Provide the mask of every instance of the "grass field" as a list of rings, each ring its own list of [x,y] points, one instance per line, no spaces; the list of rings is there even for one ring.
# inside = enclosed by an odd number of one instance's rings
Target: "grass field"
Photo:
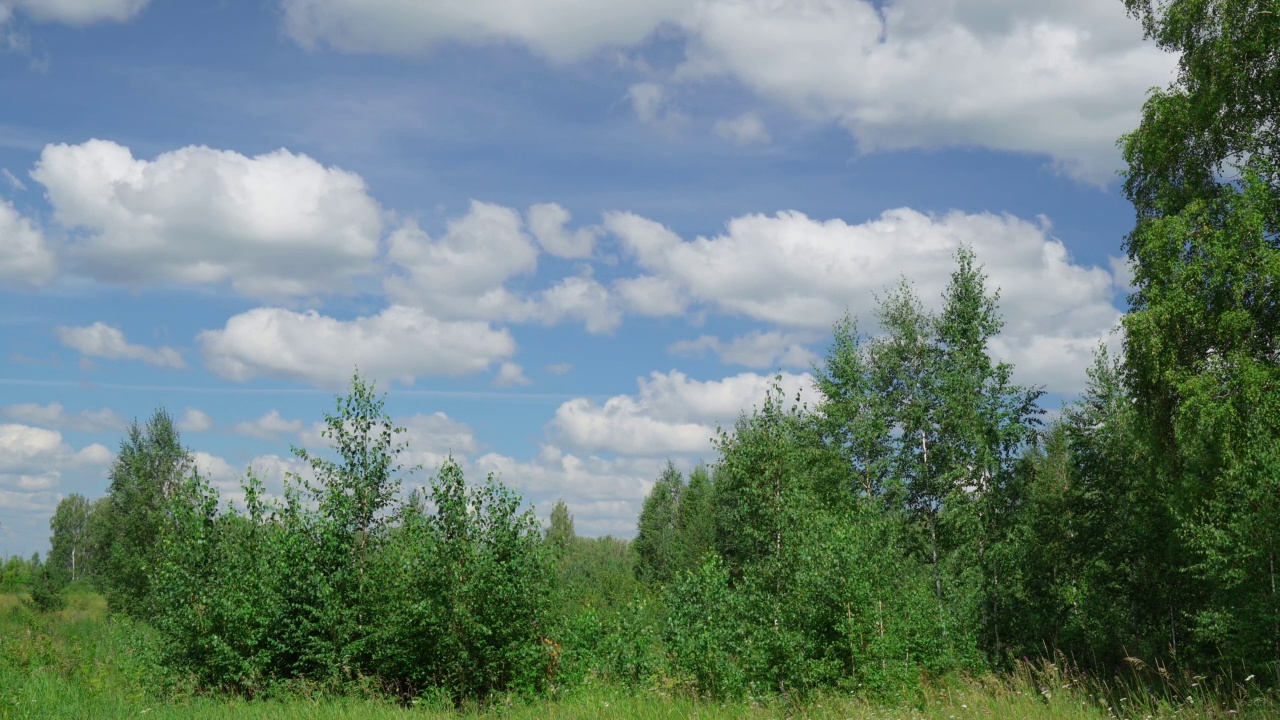
[[[635,691],[619,688],[583,688],[552,699],[501,703],[482,710],[457,711],[425,702],[409,709],[381,699],[310,697],[297,693],[285,699],[256,701],[188,692],[161,670],[156,653],[156,639],[147,627],[105,615],[105,602],[97,594],[69,593],[68,609],[47,615],[34,614],[16,594],[0,594],[0,718],[318,718],[457,718],[461,717],[560,718],[824,718],[952,720],[979,719],[1078,720],[1101,718],[1280,718],[1280,705],[1273,698],[1248,696],[1246,687],[1234,687],[1226,697],[1193,688],[1188,696],[1173,698],[1166,687],[1158,700],[1148,690],[1111,694],[1113,702],[1100,701],[1098,691],[1069,681],[1051,671],[1005,679],[972,680],[929,689],[923,695],[896,708],[840,697],[812,698],[800,706],[777,698],[761,703],[715,703],[665,695],[657,691]]]

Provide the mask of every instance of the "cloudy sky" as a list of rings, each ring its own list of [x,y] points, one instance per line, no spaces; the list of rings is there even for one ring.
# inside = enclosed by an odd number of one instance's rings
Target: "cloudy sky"
[[[0,0],[0,555],[45,549],[51,510],[66,493],[100,496],[125,424],[163,405],[175,416],[204,470],[229,493],[250,464],[278,491],[293,445],[321,447],[316,425],[357,366],[389,393],[389,409],[408,429],[413,461],[432,469],[451,452],[476,479],[494,471],[545,512],[557,497],[567,499],[581,533],[631,535],[641,499],[668,456],[684,467],[712,456],[709,437],[760,398],[774,373],[799,390],[845,308],[869,321],[878,294],[905,275],[935,307],[958,245],[971,245],[1000,291],[1007,325],[994,350],[1027,382],[1045,385],[1052,405],[1080,390],[1089,356],[1123,311],[1128,275],[1117,257],[1132,214],[1117,192],[1118,136],[1135,126],[1146,89],[1170,81],[1175,60],[1147,43],[1119,0],[110,0]]]

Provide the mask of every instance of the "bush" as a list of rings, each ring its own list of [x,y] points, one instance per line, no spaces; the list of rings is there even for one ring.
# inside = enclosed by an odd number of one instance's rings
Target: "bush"
[[[38,611],[44,613],[55,612],[66,608],[66,599],[61,592],[62,588],[47,565],[36,572],[30,588],[30,603]]]

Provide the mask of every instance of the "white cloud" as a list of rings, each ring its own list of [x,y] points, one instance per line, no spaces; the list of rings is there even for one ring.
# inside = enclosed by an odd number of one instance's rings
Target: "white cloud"
[[[626,278],[616,281],[613,286],[618,297],[628,310],[639,315],[654,317],[675,316],[684,314],[688,303],[683,287],[667,278],[648,275],[631,278]]]
[[[682,75],[688,79],[722,74],[803,115],[839,122],[855,136],[863,150],[973,146],[1020,152],[1046,153],[1073,176],[1100,183],[1112,180],[1119,163],[1114,139],[1135,126],[1146,89],[1171,81],[1175,59],[1143,40],[1140,24],[1126,17],[1123,4],[1106,0],[1050,0],[1033,4],[1011,0],[898,0],[879,8],[867,1],[834,2],[743,0],[715,0],[697,4],[695,16],[685,24],[692,38]]]
[[[1074,264],[1062,242],[1051,237],[1046,221],[1035,224],[1007,215],[950,213],[931,217],[909,209],[896,209],[865,223],[852,225],[840,220],[817,221],[797,212],[743,216],[730,220],[723,235],[686,241],[656,222],[628,213],[607,213],[604,225],[620,239],[624,248],[648,274],[669,281],[691,297],[720,311],[792,329],[827,330],[847,309],[860,318],[864,330],[872,331],[876,296],[905,275],[913,282],[924,304],[936,308],[954,265],[954,254],[960,246],[972,246],[989,276],[989,287],[1001,290],[1001,308],[1007,322],[1004,335],[1007,358],[1047,330],[1064,348],[1096,344],[1121,314],[1112,303],[1114,278],[1109,270]],[[1071,392],[1082,387],[1087,359],[1070,353],[1038,360],[1040,374],[1019,373],[1022,380],[1047,383],[1050,389]]]
[[[608,333],[616,329],[621,322],[622,314],[607,289],[587,275],[566,278],[541,293],[537,297],[534,313],[544,324],[555,324],[566,318],[581,320],[589,333]]]
[[[604,287],[590,277],[590,267],[583,268],[581,274],[562,279],[542,291],[527,293],[512,291],[506,284],[521,276],[532,276],[537,268],[538,248],[517,211],[497,205],[473,201],[466,215],[449,221],[443,234],[437,241],[410,221],[390,236],[388,258],[397,270],[384,283],[388,297],[398,303],[422,309],[438,317],[453,319],[475,319],[554,324],[569,318],[582,321],[591,333],[612,332],[621,320],[621,313]],[[555,205],[535,205],[529,212],[531,228],[552,254],[567,256],[589,251],[599,230],[594,228],[567,235],[563,225],[568,219],[567,212]]]
[[[518,364],[511,362],[505,362],[500,366],[499,371],[492,382],[492,386],[501,387],[524,386],[531,384],[531,382],[524,374],[523,368]]]
[[[395,302],[422,308],[440,318],[496,319],[526,316],[532,312],[520,298],[503,286],[512,277],[533,274],[537,266],[537,247],[526,232],[520,215],[515,210],[473,200],[466,216],[450,220],[442,237],[435,241],[412,221],[394,232],[389,240],[388,258],[402,271],[386,280],[387,295]]]
[[[558,363],[547,366],[546,370],[552,374],[557,375],[564,375],[568,373],[573,369],[573,364],[566,362]]]
[[[575,531],[585,535],[610,534],[628,536],[634,533],[636,521],[644,498],[663,469],[666,460],[651,458],[604,458],[566,453],[553,446],[544,446],[538,456],[526,462],[496,454],[486,454],[476,459],[472,465],[479,474],[495,473],[507,485],[518,490],[526,501],[533,502],[544,517],[558,498],[567,500],[575,520]]]
[[[206,432],[214,428],[215,424],[213,420],[209,415],[198,409],[194,408],[187,408],[182,416],[178,421],[177,426],[181,432],[189,432],[193,433]]]
[[[102,322],[98,322],[86,327],[56,327],[55,333],[63,345],[78,351],[85,357],[94,358],[135,360],[159,367],[178,369],[185,368],[185,363],[180,354],[172,348],[164,346],[153,348],[129,343],[121,330],[109,326]]]
[[[805,346],[818,340],[815,334],[754,330],[744,335],[738,336],[726,342],[714,336],[704,335],[694,340],[675,342],[667,350],[674,354],[702,354],[708,351],[714,352],[723,363],[740,365],[760,369],[770,369],[778,367],[808,368],[819,357]]]
[[[544,0],[516,3],[509,0],[478,0],[462,4],[446,0],[283,0],[287,32],[304,44],[323,42],[346,52],[420,53],[442,41],[518,43],[558,62],[580,60],[608,47],[637,47],[663,25],[678,28],[687,59],[667,83],[724,76],[801,116],[841,124],[865,150],[970,146],[1045,154],[1071,175],[1097,183],[1112,181],[1119,162],[1114,139],[1136,125],[1146,89],[1172,81],[1175,59],[1143,40],[1141,27],[1116,0],[955,0],[941,4],[935,0],[657,0]],[[660,120],[669,106],[661,77],[634,84],[627,93],[642,121]],[[736,137],[760,137],[756,129],[742,125]]]
[[[0,284],[30,287],[40,287],[52,281],[57,271],[57,262],[41,230],[29,219],[19,214],[14,206],[0,197]]]
[[[629,46],[646,38],[658,26],[690,6],[689,0],[620,0],[612,3],[595,0],[541,0],[536,2],[505,0],[372,0],[282,0],[286,32],[305,47],[323,43],[345,52],[415,54],[424,52],[447,40],[475,44],[506,42],[519,44],[559,64],[582,59],[610,46]]]
[[[254,157],[192,145],[149,160],[135,159],[129,149],[109,141],[94,140],[78,145],[47,145],[31,176],[45,187],[57,221],[68,229],[82,229],[66,253],[83,273],[100,280],[130,284],[229,284],[238,292],[251,297],[275,300],[348,290],[354,278],[372,272],[382,226],[380,206],[367,194],[363,179],[352,173],[324,166],[309,157],[282,150]]]
[[[49,518],[70,481],[76,481],[75,491],[86,492],[84,486],[91,482],[101,483],[103,475],[113,458],[112,452],[101,444],[92,444],[76,450],[66,443],[58,431],[21,424],[0,424],[0,530],[7,543],[30,541],[32,533],[47,533]]]
[[[741,412],[763,402],[773,378],[753,373],[744,373],[717,381],[696,381],[677,371],[664,374],[656,372],[638,380],[639,392],[635,395],[618,395],[599,405],[583,397],[567,401],[558,408],[550,427],[558,438],[572,448],[634,456],[661,457],[669,455],[710,454],[716,426],[730,427]],[[811,400],[815,400],[810,376],[784,373],[782,383],[785,398],[789,401],[803,389]]]
[[[277,410],[272,410],[256,420],[239,422],[232,427],[232,432],[248,437],[259,439],[270,440],[278,438],[283,435],[295,435],[301,433],[305,427],[301,420],[286,420],[282,418]]]
[[[646,81],[631,85],[628,89],[626,96],[638,118],[644,124],[666,124],[682,121],[683,115],[673,107],[669,91],[660,83]]]
[[[713,127],[716,134],[739,145],[760,144],[766,144],[770,142],[771,138],[763,122],[757,114],[749,112],[734,118],[717,120]]]
[[[81,26],[106,21],[125,22],[136,16],[149,4],[150,0],[0,0],[0,22],[4,21],[6,7],[16,8],[22,11],[33,20],[40,22],[53,22],[76,26]]]
[[[74,414],[68,414],[61,403],[54,402],[47,405],[31,404],[14,404],[0,408],[0,414],[11,420],[50,429],[65,429],[83,432],[97,433],[121,430],[126,426],[126,421],[109,407],[98,410],[84,410]]]
[[[480,322],[444,322],[415,308],[392,306],[375,315],[347,321],[320,315],[314,311],[299,313],[279,308],[259,308],[231,317],[222,330],[204,330],[198,337],[207,367],[222,378],[243,382],[260,376],[296,380],[330,388],[344,386],[358,366],[361,372],[384,383],[394,380],[409,384],[418,376],[456,376],[480,372],[515,353],[515,343],[508,331]]]
[[[553,256],[571,259],[590,258],[594,243],[601,231],[596,227],[584,227],[571,232],[567,230],[566,225],[571,219],[570,213],[558,204],[536,204],[530,207],[527,214],[529,228],[544,250]]]

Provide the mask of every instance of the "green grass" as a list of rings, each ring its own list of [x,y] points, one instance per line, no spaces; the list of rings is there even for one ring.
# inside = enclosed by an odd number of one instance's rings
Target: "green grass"
[[[68,608],[45,616],[31,611],[17,594],[0,594],[0,718],[67,718],[318,719],[503,717],[512,719],[659,718],[749,719],[788,718],[879,720],[1088,720],[1108,718],[1280,718],[1280,704],[1267,697],[1250,698],[1243,687],[1232,688],[1230,699],[1197,687],[1175,700],[1167,686],[1158,696],[1143,688],[1127,693],[1123,687],[1100,688],[1073,680],[1051,666],[1002,679],[986,678],[931,688],[913,702],[896,708],[840,697],[813,698],[798,706],[777,697],[760,703],[713,703],[653,691],[633,691],[610,687],[584,688],[554,699],[499,704],[484,710],[457,711],[425,702],[409,709],[375,698],[293,696],[283,699],[247,701],[239,698],[193,693],[165,673],[158,663],[156,638],[148,627],[106,615],[102,597],[81,591],[68,593]],[[1129,689],[1139,688],[1136,676]]]

